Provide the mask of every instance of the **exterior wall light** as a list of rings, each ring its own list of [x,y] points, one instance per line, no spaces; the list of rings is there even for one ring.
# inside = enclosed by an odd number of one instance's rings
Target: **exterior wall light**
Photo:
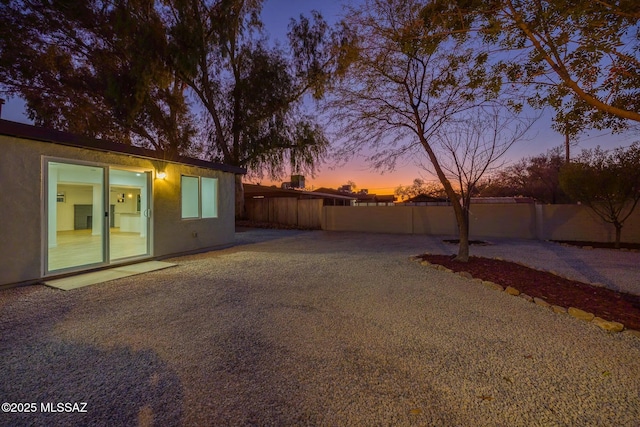
[[[167,174],[165,171],[158,171],[156,174],[157,179],[165,180],[164,179],[166,178]]]

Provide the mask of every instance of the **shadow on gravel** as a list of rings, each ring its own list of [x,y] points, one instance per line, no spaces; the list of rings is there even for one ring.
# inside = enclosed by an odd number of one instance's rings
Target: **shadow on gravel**
[[[33,308],[20,303],[11,306],[0,322],[0,358],[2,365],[0,372],[0,394],[3,402],[36,404],[28,406],[29,412],[3,413],[0,417],[0,426],[47,425],[51,426],[94,425],[117,426],[150,425],[180,426],[183,415],[183,389],[179,377],[151,350],[135,351],[129,348],[118,347],[107,350],[90,345],[69,342],[56,335],[55,328],[57,322],[63,319],[71,304],[61,302],[56,308],[47,307],[46,312],[34,314]],[[25,336],[24,330],[32,332],[31,336]]]
[[[599,283],[604,285],[608,288],[619,292],[621,291],[620,287],[594,269],[586,262],[572,255],[570,251],[566,248],[555,243],[551,243],[546,247],[560,259],[573,269],[581,273],[592,283]]]
[[[233,246],[239,246],[271,241],[295,236],[306,233],[310,233],[310,231],[294,230],[264,229],[236,227],[235,242]]]

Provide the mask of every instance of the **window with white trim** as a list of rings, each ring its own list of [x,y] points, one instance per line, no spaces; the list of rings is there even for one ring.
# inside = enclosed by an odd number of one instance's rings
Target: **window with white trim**
[[[214,178],[201,177],[201,218],[217,218],[218,216],[217,196],[218,190],[218,180]]]
[[[207,218],[218,218],[218,178],[212,178],[188,176],[182,175],[181,180],[182,219]]]

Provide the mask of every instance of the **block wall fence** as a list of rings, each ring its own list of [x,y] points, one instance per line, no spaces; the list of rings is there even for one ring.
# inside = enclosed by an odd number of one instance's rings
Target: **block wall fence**
[[[483,238],[498,237],[549,240],[565,240],[611,242],[615,240],[615,229],[612,224],[605,223],[588,207],[577,205],[492,204],[478,204],[472,206],[470,213],[470,238]],[[356,207],[324,206],[322,212],[321,229],[331,231],[349,231],[382,233],[440,235],[457,235],[457,228],[454,214],[451,206],[405,206],[383,207]],[[625,222],[622,230],[621,241],[640,244],[640,206]]]
[[[452,208],[447,206],[324,206],[321,199],[301,200],[293,198],[252,199],[246,202],[247,215],[250,220],[283,224],[333,231],[349,231],[379,233],[438,235],[457,235],[457,227]],[[565,240],[611,242],[615,240],[615,230],[612,224],[605,223],[588,207],[577,205],[494,204],[493,204],[475,204],[470,211],[470,238],[498,237],[549,240]],[[622,232],[622,242],[640,243],[640,207],[626,220]]]

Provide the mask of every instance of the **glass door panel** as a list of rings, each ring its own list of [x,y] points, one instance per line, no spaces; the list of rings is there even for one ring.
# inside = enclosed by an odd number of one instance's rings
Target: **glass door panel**
[[[104,168],[96,166],[89,166],[49,161],[47,165],[47,264],[47,271],[65,270],[82,266],[105,263],[105,245],[104,220],[105,216],[104,203]]]
[[[109,192],[110,216],[109,233],[110,239],[109,244],[111,261],[119,259],[141,256],[149,254],[149,219],[150,215],[149,202],[149,182],[150,176],[149,172],[139,172],[116,169],[109,169]]]

